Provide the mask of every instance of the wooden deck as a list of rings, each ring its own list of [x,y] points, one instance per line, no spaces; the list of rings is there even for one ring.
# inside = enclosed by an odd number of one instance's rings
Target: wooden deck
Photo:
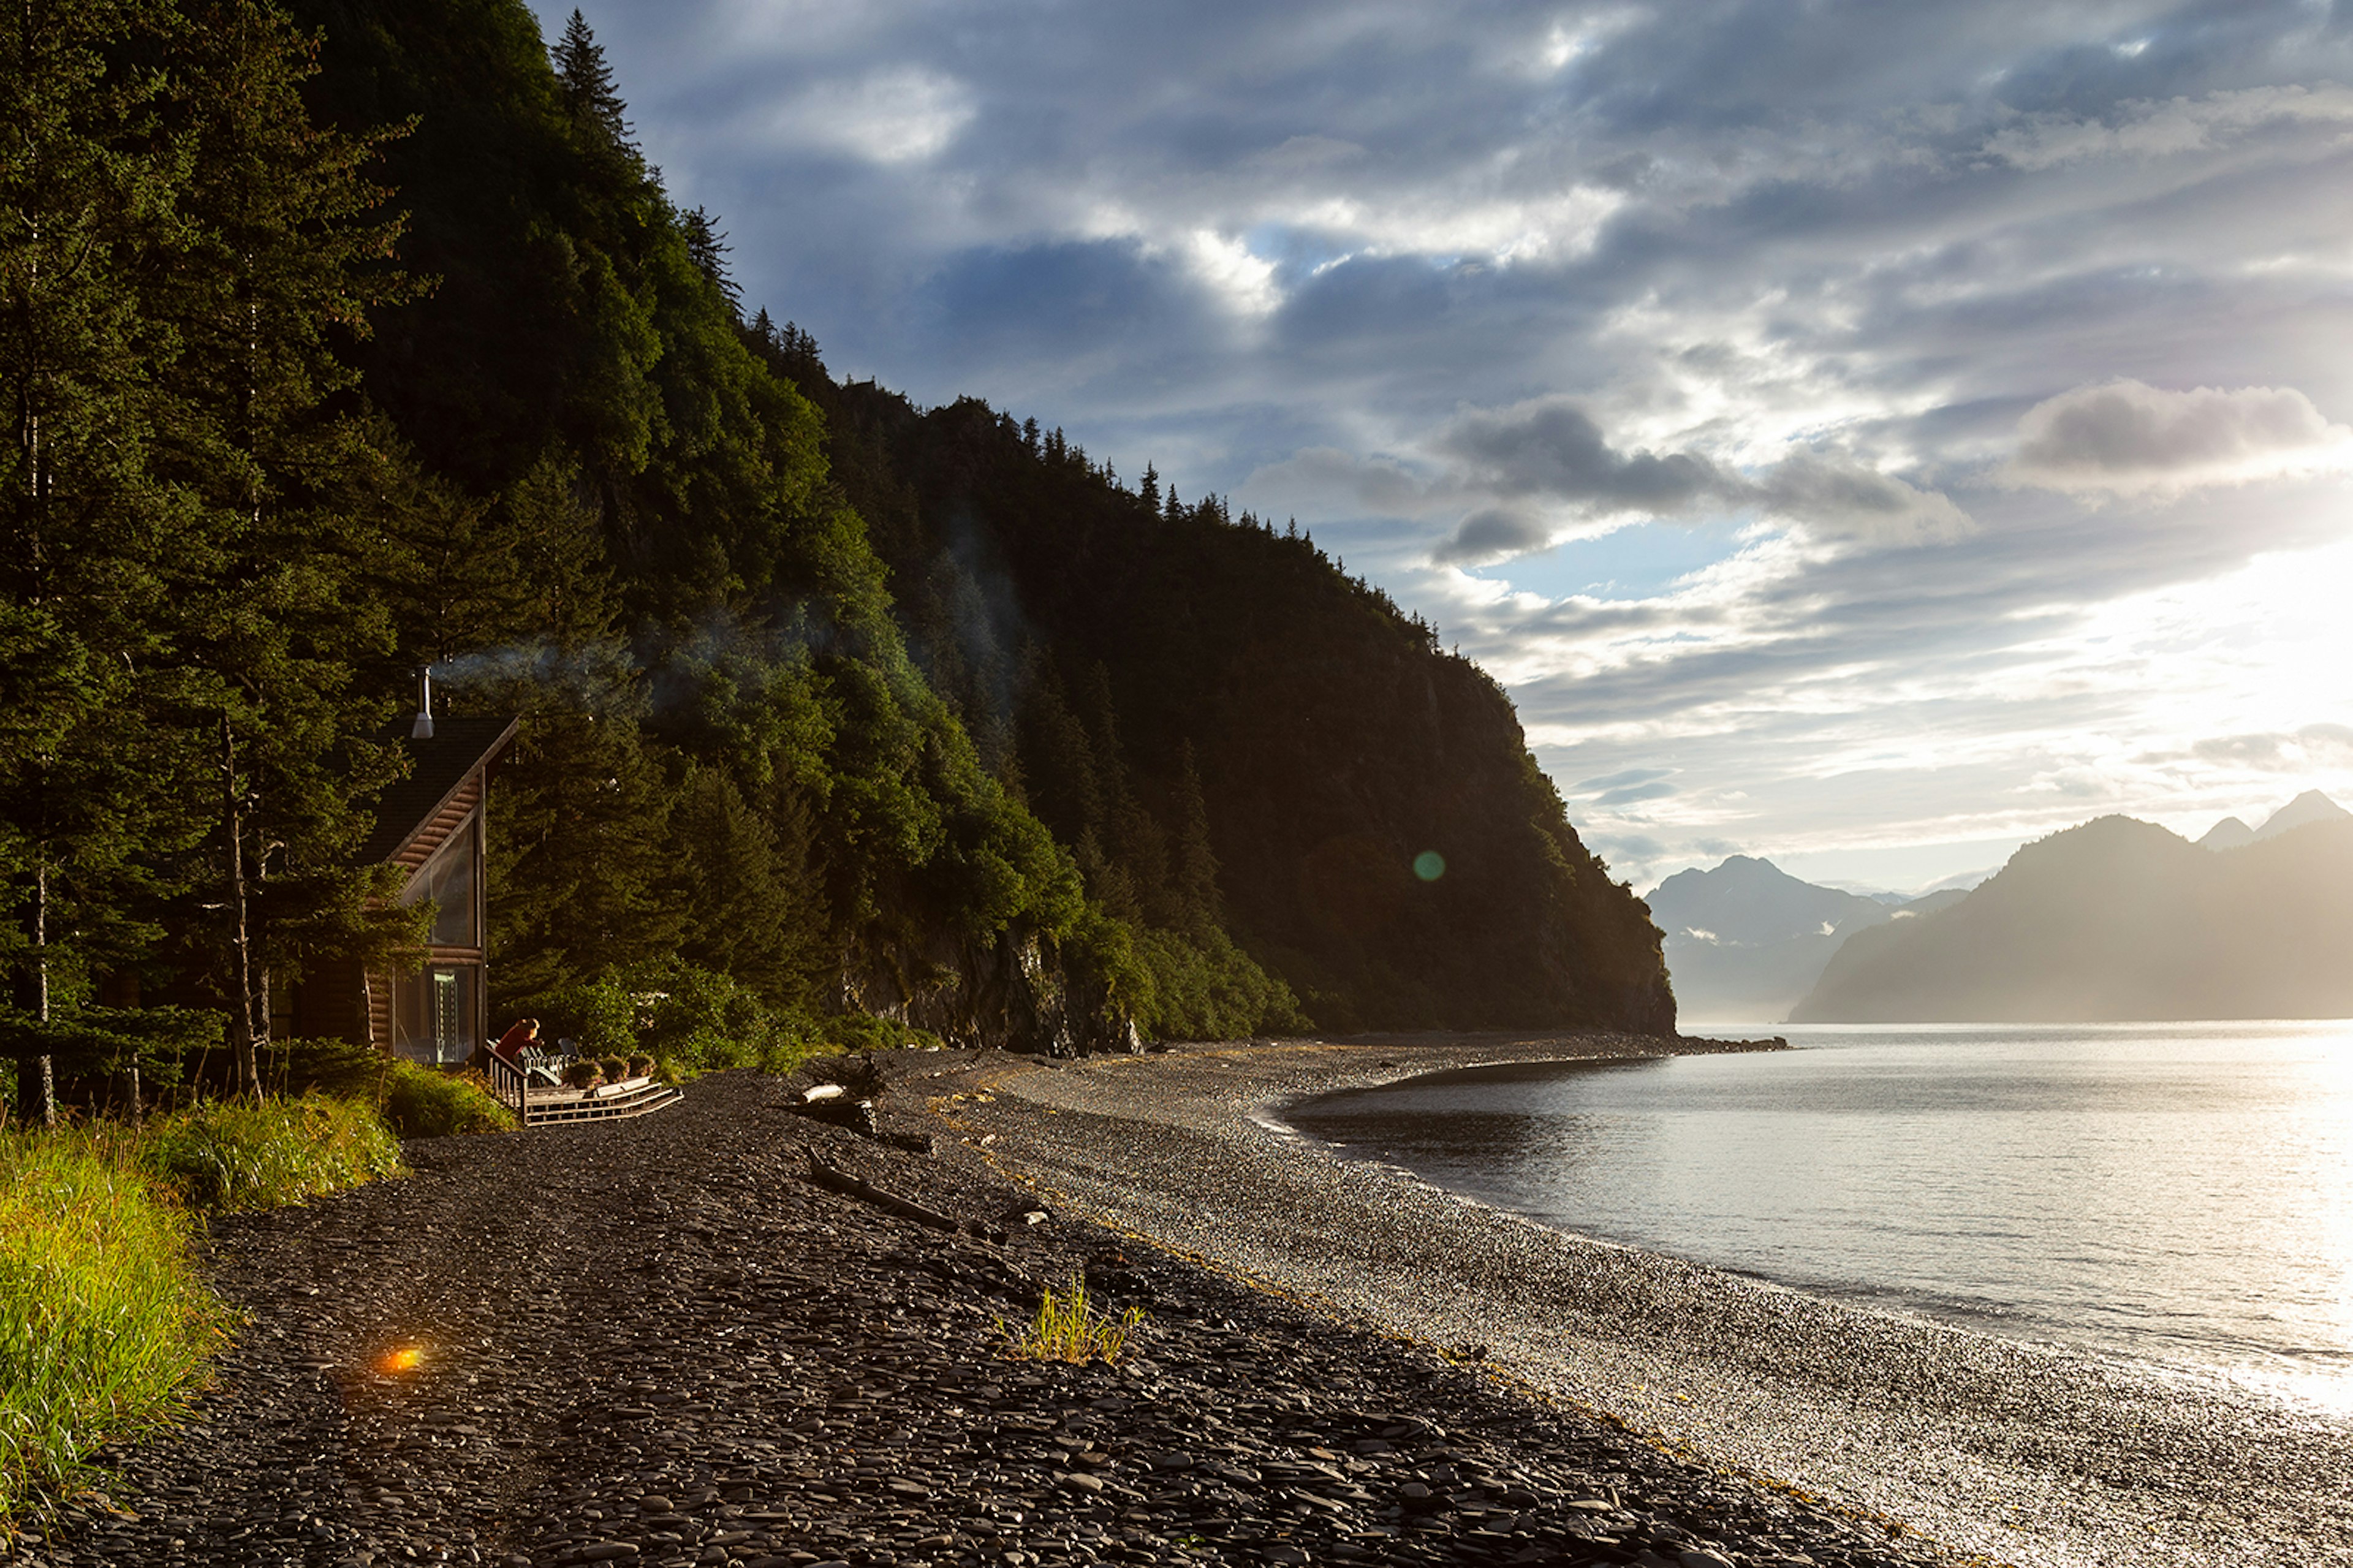
[[[524,1072],[493,1054],[491,1058],[490,1077],[493,1094],[517,1116],[523,1128],[633,1118],[661,1110],[682,1100],[681,1090],[648,1077],[636,1077],[587,1090],[531,1082]]]

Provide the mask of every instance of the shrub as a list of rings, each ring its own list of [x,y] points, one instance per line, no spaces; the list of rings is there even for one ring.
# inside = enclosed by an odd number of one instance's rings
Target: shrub
[[[634,1078],[650,1076],[655,1069],[656,1060],[651,1055],[640,1052],[630,1056],[627,1064],[628,1076]]]
[[[230,1319],[188,1266],[189,1219],[139,1167],[136,1149],[126,1133],[0,1133],[0,1521],[24,1506],[36,1490],[54,1495],[70,1489],[99,1446],[158,1426],[180,1411],[202,1373],[206,1354],[223,1340]]]
[[[1145,1321],[1141,1307],[1131,1307],[1115,1317],[1092,1301],[1083,1276],[1074,1270],[1060,1291],[1047,1286],[1033,1321],[1018,1331],[1000,1321],[1010,1358],[1082,1363],[1097,1358],[1114,1364],[1124,1352],[1129,1336]]]
[[[264,1082],[279,1093],[297,1096],[315,1090],[343,1099],[375,1100],[383,1094],[392,1059],[375,1046],[334,1038],[273,1039],[262,1060]]]
[[[827,1017],[813,1027],[810,1047],[801,1052],[802,1057],[832,1052],[897,1048],[922,1048],[938,1047],[943,1043],[937,1035],[892,1019],[868,1014],[849,1014]],[[787,1068],[767,1070],[791,1070]]]
[[[398,1144],[382,1119],[367,1105],[313,1093],[289,1101],[206,1101],[152,1123],[142,1140],[143,1163],[191,1205],[228,1212],[282,1206],[400,1172]]]
[[[567,1063],[563,1071],[563,1081],[569,1088],[586,1089],[596,1086],[601,1080],[602,1075],[598,1065],[594,1059],[581,1058]]]
[[[490,1133],[513,1130],[514,1115],[491,1093],[487,1081],[478,1073],[445,1073],[415,1062],[393,1061],[386,1079],[383,1115],[402,1138]]]
[[[528,1000],[531,1010],[549,1024],[554,1035],[573,1038],[584,1057],[624,1058],[621,1069],[607,1069],[608,1080],[644,1072],[655,1066],[678,1078],[733,1068],[754,1068],[775,1074],[787,1073],[811,1058],[853,1049],[938,1046],[939,1037],[890,1019],[858,1013],[824,1017],[767,1005],[758,994],[726,974],[674,963],[624,971],[609,969],[593,982]]]
[[[596,1065],[604,1081],[608,1084],[617,1083],[628,1076],[628,1061],[621,1056],[606,1056],[597,1059]]]
[[[642,1055],[667,1062],[682,1077],[740,1067],[784,1072],[807,1056],[831,1048],[819,1024],[798,1015],[772,1008],[755,993],[726,974],[674,963],[605,972],[596,981],[531,1000],[537,1016],[552,1022],[556,1035],[572,1037],[584,1055]]]

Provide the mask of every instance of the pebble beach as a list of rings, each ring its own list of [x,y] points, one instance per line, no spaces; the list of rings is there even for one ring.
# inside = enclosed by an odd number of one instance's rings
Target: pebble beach
[[[103,1489],[29,1525],[0,1563],[336,1564],[633,1563],[785,1568],[1116,1563],[1545,1563],[1852,1568],[1933,1563],[2346,1562],[2348,1434],[2287,1413],[1934,1327],[1841,1309],[1684,1264],[1555,1235],[1291,1135],[1280,1110],[1298,1096],[1479,1060],[1658,1051],[1660,1041],[1482,1038],[1205,1047],[1066,1064],[992,1053],[906,1053],[883,1059],[874,1136],[797,1113],[823,1063],[789,1081],[735,1073],[693,1083],[682,1105],[637,1121],[409,1144],[415,1174],[290,1210],[216,1224],[206,1268],[246,1323],[186,1428],[111,1452]],[[1080,1279],[1098,1303],[1144,1315],[1117,1365],[1013,1360],[1007,1345],[1044,1288]],[[955,1229],[812,1182],[811,1155]]]
[[[1556,1036],[1417,1038],[1197,1049],[1060,1068],[1029,1063],[993,1081],[994,1099],[972,1122],[999,1129],[1011,1164],[1103,1222],[1225,1264],[1313,1301],[1335,1318],[1481,1351],[1502,1373],[1698,1459],[1893,1525],[1960,1555],[2028,1565],[2353,1563],[2353,1433],[2342,1420],[2244,1390],[1817,1299],[1683,1260],[1561,1234],[1443,1193],[1377,1160],[1346,1159],[1287,1130],[1283,1107],[1320,1093],[1481,1063],[1659,1054],[1658,1040]],[[1682,1040],[1673,1050],[1741,1048],[1736,1044]]]

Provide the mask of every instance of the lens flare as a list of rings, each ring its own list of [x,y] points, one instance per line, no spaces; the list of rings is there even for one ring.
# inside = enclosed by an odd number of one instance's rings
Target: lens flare
[[[421,1347],[411,1345],[393,1349],[378,1360],[377,1370],[388,1375],[403,1373],[413,1371],[422,1364],[426,1354]]]
[[[1424,851],[1414,858],[1413,869],[1416,876],[1423,881],[1436,881],[1444,875],[1446,868],[1444,858],[1436,851]]]

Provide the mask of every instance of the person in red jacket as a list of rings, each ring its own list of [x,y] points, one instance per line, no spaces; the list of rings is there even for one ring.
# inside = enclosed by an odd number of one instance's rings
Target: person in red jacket
[[[534,1018],[522,1018],[515,1022],[500,1038],[492,1048],[497,1055],[518,1066],[522,1065],[522,1053],[536,1047],[540,1022]]]

